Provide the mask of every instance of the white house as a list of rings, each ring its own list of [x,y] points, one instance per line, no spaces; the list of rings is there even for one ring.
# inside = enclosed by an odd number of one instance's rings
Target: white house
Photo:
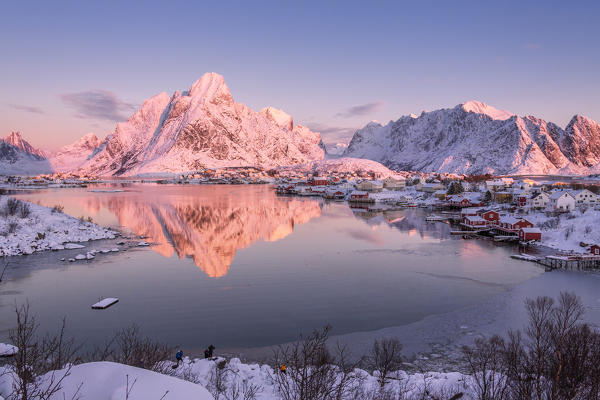
[[[394,190],[400,190],[405,188],[406,186],[406,180],[403,178],[395,178],[389,177],[383,180],[383,187],[387,189]]]
[[[550,195],[550,201],[548,205],[549,208],[554,211],[572,211],[575,209],[576,201],[574,197],[569,192],[563,191],[556,191]]]
[[[550,202],[550,197],[547,193],[543,192],[542,192],[537,195],[529,199],[529,205],[534,208],[543,209],[547,207]]]
[[[383,188],[383,183],[380,181],[374,181],[366,180],[361,182],[356,185],[357,190],[362,191],[380,192]]]
[[[581,189],[583,190],[571,191],[570,193],[575,199],[577,205],[596,205],[598,202],[598,196],[592,192],[586,189]]]
[[[417,183],[416,190],[428,193],[433,193],[439,190],[444,189],[446,189],[444,185],[440,183],[422,183],[418,184]]]

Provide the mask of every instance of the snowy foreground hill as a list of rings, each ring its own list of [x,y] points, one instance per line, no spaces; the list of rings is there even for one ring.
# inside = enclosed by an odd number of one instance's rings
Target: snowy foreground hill
[[[365,158],[380,162],[393,169],[456,173],[529,174],[578,174],[600,171],[600,124],[583,116],[575,115],[564,130],[555,124],[530,116],[521,117],[476,101],[470,101],[453,108],[424,112],[419,116],[404,116],[396,121],[390,121],[387,125],[371,122],[355,133],[343,156]]]
[[[209,360],[203,359],[190,360],[186,358],[179,368],[170,372],[173,376],[112,362],[93,362],[73,366],[62,383],[62,388],[49,398],[55,400],[78,398],[89,400],[123,399],[136,400],[157,400],[161,399],[186,400],[240,399],[277,400],[283,398],[278,394],[273,378],[276,373],[269,365],[243,364],[236,358],[229,360],[226,364],[224,359]],[[463,393],[462,400],[473,400],[470,387],[472,383],[469,376],[458,373],[420,373],[409,375],[402,371],[392,372],[388,390],[392,393],[402,394],[405,399],[435,398],[450,393]],[[357,368],[354,372],[356,383],[342,399],[371,399],[378,388],[377,377]],[[12,392],[12,377],[10,373],[2,374],[4,368],[0,366],[0,398],[10,396]],[[254,397],[245,397],[248,393],[252,389],[256,391]],[[53,373],[49,373],[42,378],[50,379]],[[60,371],[53,377],[62,376]],[[217,369],[219,364],[224,369]],[[425,392],[432,396],[427,397]]]

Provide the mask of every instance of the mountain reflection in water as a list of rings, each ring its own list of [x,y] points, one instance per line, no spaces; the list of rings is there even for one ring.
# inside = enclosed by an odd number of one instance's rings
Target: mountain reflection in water
[[[272,242],[285,238],[292,232],[296,224],[301,224],[321,215],[320,202],[310,199],[278,197],[270,187],[259,185],[244,191],[234,186],[215,185],[193,186],[161,186],[158,195],[156,185],[135,185],[123,192],[94,192],[92,197],[86,190],[81,196],[69,196],[55,202],[44,197],[43,205],[61,204],[65,206],[65,212],[75,216],[85,213],[101,224],[108,222],[103,220],[102,209],[106,209],[116,217],[119,225],[136,234],[146,236],[154,245],[150,248],[167,258],[175,253],[179,258],[190,257],[209,277],[221,277],[226,275],[237,251],[261,240]]]

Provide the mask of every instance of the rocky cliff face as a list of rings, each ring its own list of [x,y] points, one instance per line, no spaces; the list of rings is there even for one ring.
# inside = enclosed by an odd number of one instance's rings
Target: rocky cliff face
[[[464,173],[535,173],[586,172],[600,162],[600,127],[598,123],[581,116],[575,116],[564,130],[554,124],[532,116],[520,117],[479,102],[468,102],[451,109],[444,109],[423,113],[419,116],[405,116],[384,126],[373,121],[355,133],[344,155],[375,160],[395,169]]]
[[[170,98],[166,93],[162,93],[144,102],[142,106],[128,121],[118,124],[113,134],[109,136],[95,155],[82,166],[81,171],[98,175],[131,175],[141,173],[179,172],[199,169],[203,167],[248,166],[270,167],[301,163],[324,158],[320,135],[300,125],[294,126],[292,118],[280,110],[269,108],[256,112],[242,104],[234,101],[222,76],[215,73],[207,73],[194,83],[186,93],[175,92]]]

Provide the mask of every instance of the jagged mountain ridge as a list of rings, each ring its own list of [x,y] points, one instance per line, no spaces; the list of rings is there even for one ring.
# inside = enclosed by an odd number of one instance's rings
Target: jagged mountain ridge
[[[139,110],[125,122],[117,124],[115,131],[108,137],[97,152],[81,167],[79,171],[99,175],[130,175],[143,173],[194,171],[204,167],[242,166],[270,167],[303,163],[324,158],[324,150],[320,135],[300,125],[294,126],[292,118],[282,111],[270,107],[257,112],[240,103],[235,102],[222,76],[215,73],[206,73],[185,92],[175,92],[172,97],[163,92],[145,101]]]
[[[0,172],[8,174],[21,174],[26,175],[57,172],[66,172],[71,171],[81,166],[93,153],[103,142],[94,134],[90,132],[71,144],[63,147],[55,152],[44,151],[36,148],[22,138],[20,132],[13,132],[7,137],[0,140]]]
[[[514,173],[539,174],[554,173],[587,173],[599,169],[600,155],[600,123],[576,114],[564,130],[555,124],[532,116],[521,117],[476,101],[470,101],[449,109],[444,109],[403,117],[384,125],[372,122],[356,132],[343,156],[373,159],[393,169],[418,170],[432,172],[509,174]]]

